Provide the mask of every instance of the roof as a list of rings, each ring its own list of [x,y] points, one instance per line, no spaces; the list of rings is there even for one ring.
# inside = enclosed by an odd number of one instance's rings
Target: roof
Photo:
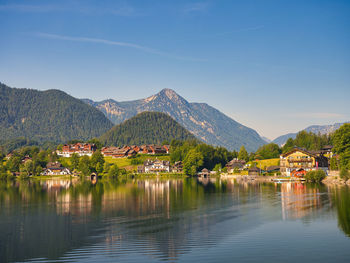
[[[267,171],[280,170],[280,166],[268,166],[266,169]]]
[[[316,157],[316,154],[306,150],[298,147],[294,147],[293,149],[283,154],[280,155],[283,157],[285,157],[293,153],[298,151],[311,156],[314,157]]]

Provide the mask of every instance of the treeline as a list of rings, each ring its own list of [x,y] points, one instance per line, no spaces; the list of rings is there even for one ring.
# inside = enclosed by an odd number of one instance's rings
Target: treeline
[[[237,152],[229,152],[226,148],[222,147],[216,147],[202,143],[200,143],[196,140],[183,141],[173,140],[171,143],[171,152],[170,154],[171,162],[174,163],[178,161],[182,161],[185,174],[190,175],[194,175],[200,170],[204,168],[211,170],[218,170],[225,166],[226,163],[237,156]]]

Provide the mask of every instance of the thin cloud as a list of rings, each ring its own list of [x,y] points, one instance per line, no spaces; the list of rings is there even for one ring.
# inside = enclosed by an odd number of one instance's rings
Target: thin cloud
[[[306,113],[301,113],[291,114],[290,117],[299,118],[303,118],[320,119],[335,119],[342,118],[346,117],[342,114],[337,113],[319,112],[308,112]]]
[[[135,9],[128,5],[121,5],[116,8],[103,8],[88,6],[81,5],[77,6],[67,5],[69,6],[47,5],[25,5],[9,4],[7,5],[0,5],[0,11],[24,12],[27,13],[37,13],[60,12],[73,12],[85,14],[95,14],[102,15],[107,14],[119,16],[132,16],[136,15]]]
[[[63,9],[57,6],[49,5],[18,5],[11,4],[7,5],[0,5],[0,11],[9,11],[28,12],[48,12],[60,10],[64,10]]]
[[[35,36],[43,38],[60,40],[67,41],[83,42],[88,43],[94,43],[108,45],[118,46],[136,49],[149,53],[158,55],[171,58],[180,60],[193,61],[206,61],[206,60],[188,57],[179,56],[165,52],[155,49],[147,47],[137,44],[125,42],[107,40],[98,38],[80,37],[63,36],[63,35],[52,34],[37,32],[39,33],[35,33]]]

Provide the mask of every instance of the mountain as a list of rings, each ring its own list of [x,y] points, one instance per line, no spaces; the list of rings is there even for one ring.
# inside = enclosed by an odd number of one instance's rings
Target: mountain
[[[158,93],[145,99],[123,102],[118,102],[112,99],[96,102],[89,100],[82,100],[100,110],[114,123],[118,124],[132,117],[141,112],[147,111],[158,112],[162,112],[166,113],[172,117],[179,123],[198,138],[203,141],[209,144],[223,146],[231,150],[238,150],[243,144],[248,151],[254,151],[266,142],[254,130],[244,126],[230,118],[216,109],[204,103],[190,103],[170,89],[164,89]]]
[[[24,137],[41,142],[45,141],[64,142],[74,139],[80,139],[85,140],[99,136],[108,130],[113,126],[112,122],[105,117],[100,111],[61,91],[57,90],[37,91],[39,90],[11,88],[1,83],[0,84],[0,140],[8,140],[20,137]]]
[[[336,124],[328,125],[313,125],[308,127],[304,129],[305,131],[310,132],[317,134],[319,133],[322,134],[329,134],[333,132],[339,128],[343,123],[334,123]],[[273,143],[275,143],[281,146],[281,145],[285,144],[288,139],[290,138],[295,139],[297,134],[298,133],[288,133],[288,134],[280,136],[273,140]]]
[[[271,143],[272,142],[269,138],[262,136],[261,138],[267,143]]]
[[[155,112],[143,112],[115,126],[100,137],[101,142],[107,145],[114,145],[118,146],[129,145],[156,144],[161,144],[164,140],[169,142],[173,139],[180,140],[197,140],[194,136],[179,124],[171,117],[165,113]]]

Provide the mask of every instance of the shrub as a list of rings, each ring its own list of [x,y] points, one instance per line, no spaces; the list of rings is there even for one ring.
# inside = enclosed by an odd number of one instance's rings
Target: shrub
[[[307,172],[307,174],[305,176],[306,181],[309,182],[313,182],[318,183],[322,181],[326,176],[325,172],[322,170],[314,170],[316,171],[311,171]]]
[[[350,175],[349,171],[345,168],[344,167],[340,170],[340,174],[339,174],[341,179],[346,180],[350,179]]]

